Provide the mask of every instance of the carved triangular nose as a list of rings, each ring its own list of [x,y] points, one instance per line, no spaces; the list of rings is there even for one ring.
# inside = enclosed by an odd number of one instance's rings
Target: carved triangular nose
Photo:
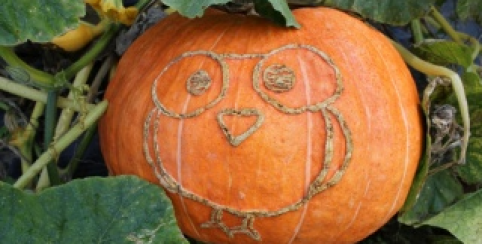
[[[252,108],[247,108],[243,109],[224,109],[219,112],[217,116],[217,121],[227,139],[232,146],[237,146],[247,139],[250,136],[259,129],[264,120],[264,116],[261,112],[256,109]],[[256,120],[254,124],[250,126],[247,130],[240,134],[236,136],[233,135],[231,130],[229,129],[224,120],[225,115],[226,116],[247,117],[256,116]]]

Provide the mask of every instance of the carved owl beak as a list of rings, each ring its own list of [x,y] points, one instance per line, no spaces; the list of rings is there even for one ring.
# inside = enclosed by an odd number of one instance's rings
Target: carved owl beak
[[[262,124],[264,120],[264,115],[258,110],[254,108],[235,109],[231,109],[227,108],[229,109],[224,109],[220,111],[217,115],[217,121],[227,139],[232,146],[238,146],[250,136],[259,129]],[[235,136],[232,133],[226,125],[224,121],[224,116],[228,116],[247,117],[256,116],[256,122],[251,126],[244,132],[239,135]]]

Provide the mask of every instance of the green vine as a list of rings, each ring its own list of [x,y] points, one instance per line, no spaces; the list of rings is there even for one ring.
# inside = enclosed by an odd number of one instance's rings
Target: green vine
[[[47,92],[38,90],[16,82],[0,76],[0,90],[10,93],[10,94],[25,98],[36,102],[47,103]],[[57,107],[62,108],[67,108],[77,112],[84,110],[80,106],[76,101],[59,96],[57,102]],[[92,104],[87,104],[85,105],[88,110],[95,106]]]
[[[396,42],[392,41],[392,43],[399,52],[403,58],[410,66],[419,71],[427,75],[432,76],[440,76],[449,78],[451,80],[451,84],[456,96],[458,101],[462,119],[463,123],[464,131],[463,138],[461,146],[461,152],[459,160],[461,164],[465,163],[465,159],[470,135],[470,119],[469,114],[468,105],[462,80],[458,74],[450,69],[442,66],[438,66],[423,60],[419,58],[413,54],[404,47]]]
[[[433,17],[444,31],[455,41],[458,43],[462,43],[462,39],[461,39],[459,34],[455,31],[451,25],[439,11],[434,7],[432,7],[431,10],[431,14]]]
[[[412,32],[414,39],[415,45],[417,45],[423,42],[423,34],[421,26],[420,21],[419,19],[414,19],[416,20],[411,21],[411,26]]]
[[[81,135],[88,128],[94,125],[98,119],[102,116],[106,109],[108,104],[107,101],[103,101],[98,104],[87,114],[85,118],[84,123],[78,123],[74,126],[68,131],[57,141],[50,146],[29,168],[19,179],[15,182],[14,187],[21,189],[25,187],[39,174],[42,169],[50,163],[50,161],[55,159],[57,155],[57,152],[63,151],[66,148]]]
[[[44,151],[48,148],[53,140],[54,134],[54,128],[56,123],[57,113],[57,109],[56,105],[57,101],[57,91],[52,90],[48,92],[48,96],[47,101],[45,113],[45,119],[44,142]],[[56,164],[56,160],[54,159],[47,165],[47,169],[48,173],[49,181],[51,185],[59,185],[60,183],[59,175]]]

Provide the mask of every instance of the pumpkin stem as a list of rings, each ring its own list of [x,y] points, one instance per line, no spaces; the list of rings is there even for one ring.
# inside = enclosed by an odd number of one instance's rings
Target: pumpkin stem
[[[465,163],[465,159],[470,135],[470,120],[467,101],[463,84],[461,79],[459,75],[455,72],[447,68],[442,66],[438,66],[423,60],[413,54],[404,47],[398,43],[392,40],[392,43],[399,52],[406,63],[415,69],[427,75],[434,76],[441,76],[449,78],[451,80],[451,84],[456,96],[458,101],[462,119],[464,130],[463,140],[462,141],[460,158],[458,162],[462,164]]]

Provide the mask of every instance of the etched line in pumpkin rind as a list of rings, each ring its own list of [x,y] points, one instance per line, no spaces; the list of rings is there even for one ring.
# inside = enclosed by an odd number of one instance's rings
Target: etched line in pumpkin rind
[[[213,209],[211,220],[201,225],[206,228],[213,227],[222,229],[227,235],[232,237],[236,233],[243,233],[256,240],[260,240],[262,236],[253,228],[253,223],[256,217],[275,217],[290,212],[298,210],[317,194],[337,184],[341,179],[349,165],[352,156],[353,148],[352,135],[343,117],[339,111],[330,105],[340,96],[343,90],[342,76],[338,68],[327,55],[314,47],[307,45],[290,44],[274,50],[266,54],[218,54],[208,51],[195,51],[184,53],[172,61],[168,65],[155,80],[152,90],[153,100],[156,108],[148,114],[144,126],[144,151],[147,161],[153,168],[161,184],[169,191],[202,204]],[[176,182],[174,178],[167,173],[160,156],[160,151],[158,143],[159,125],[160,116],[166,116],[181,119],[187,119],[198,115],[219,102],[226,94],[229,82],[229,72],[227,64],[222,60],[226,58],[235,59],[258,58],[266,59],[272,55],[281,51],[296,48],[306,49],[318,54],[334,69],[337,86],[332,96],[321,103],[295,108],[291,108],[284,105],[262,92],[259,86],[260,70],[264,60],[260,61],[255,67],[253,73],[253,87],[262,98],[280,111],[287,114],[298,114],[304,112],[321,112],[325,120],[325,129],[327,133],[327,143],[325,147],[325,157],[322,169],[314,181],[310,183],[307,194],[297,201],[280,209],[271,211],[259,209],[239,210],[226,206],[217,204],[186,189]],[[219,61],[223,71],[223,85],[219,96],[206,106],[186,114],[177,114],[165,108],[156,97],[155,88],[160,77],[167,69],[182,58],[197,55],[206,55]],[[342,164],[331,179],[326,182],[322,183],[330,167],[333,155],[333,143],[334,133],[329,114],[333,115],[340,125],[345,142],[345,154]],[[243,224],[237,227],[229,228],[222,221],[222,215],[223,211],[243,219]],[[150,127],[155,109],[158,117],[154,123],[153,141],[156,160],[152,158],[149,151]],[[228,131],[224,123],[218,121],[223,131]],[[238,113],[234,111],[226,110],[225,113]]]
[[[335,116],[340,126],[345,139],[345,153],[343,161],[339,169],[335,173],[329,181],[325,183],[316,185],[317,184],[312,184],[309,190],[311,194],[315,195],[337,184],[341,179],[348,167],[352,156],[353,149],[353,144],[351,132],[348,127],[343,117],[340,112],[336,109],[332,107],[328,107],[327,109],[331,114]]]
[[[317,189],[317,186],[321,185],[324,180],[330,169],[331,163],[333,159],[334,145],[333,147],[334,141],[334,132],[333,125],[331,121],[330,117],[326,110],[327,109],[322,109],[321,112],[324,119],[326,135],[325,146],[323,164],[322,169],[313,182],[309,186],[308,194],[309,196],[317,194],[317,191],[312,189]]]
[[[350,160],[352,156],[353,150],[354,150],[352,137],[351,133],[345,120],[339,111],[333,107],[328,107],[327,110],[328,110],[336,117],[339,122],[346,141],[345,144],[346,144],[345,149],[346,150],[345,155],[344,161],[339,171],[343,174],[347,168],[348,168]]]
[[[255,240],[261,241],[261,237],[259,233],[254,228],[254,224],[255,216],[251,215],[244,216],[240,226],[229,227],[222,221],[223,214],[223,210],[219,209],[212,209],[210,220],[200,225],[203,228],[217,228],[221,230],[230,238],[234,238],[234,234],[245,234]]]
[[[150,129],[150,125],[153,115],[157,112],[155,108],[149,112],[145,122],[144,124],[143,133],[144,137],[143,144],[143,149],[146,160],[151,167],[153,167],[155,175],[159,180],[161,185],[167,189],[171,188],[175,186],[175,184],[173,185],[174,184],[169,185],[165,179],[167,177],[163,176],[163,175],[155,165],[154,159],[151,156],[151,154],[149,150],[149,143],[151,136]],[[153,144],[157,146],[157,142]]]
[[[227,59],[237,60],[248,59],[263,58],[267,56],[269,54],[254,53],[256,54],[243,54],[229,53],[225,53],[223,54],[219,54],[220,57]]]
[[[342,83],[341,72],[328,55],[314,47],[309,45],[291,44],[280,47],[272,51],[263,57],[263,59],[258,62],[253,71],[253,87],[260,97],[267,102],[279,110],[285,113],[290,114],[299,114],[307,111],[316,112],[328,106],[334,102],[341,94],[344,88]],[[316,54],[324,60],[333,70],[335,74],[335,78],[337,85],[335,90],[331,97],[321,102],[317,103],[313,105],[309,105],[298,107],[291,107],[284,105],[274,98],[270,97],[267,93],[262,90],[260,86],[261,74],[261,69],[266,59],[275,54],[288,49],[305,49],[310,51]]]
[[[164,182],[164,187],[168,190],[172,192],[178,192],[179,186],[178,182],[171,175],[167,173],[166,169],[163,167],[159,167],[159,173],[162,178]],[[158,137],[160,120],[159,117],[163,114],[160,112],[157,113],[157,118],[154,122],[154,131],[153,135],[154,149],[154,154],[156,158],[157,164],[158,165],[163,165],[162,160],[160,156],[160,150]]]
[[[224,109],[219,112],[218,113],[216,118],[218,123],[229,142],[233,146],[238,146],[250,136],[259,129],[264,121],[264,115],[258,110],[254,108],[246,108],[241,110],[231,109]],[[230,132],[225,123],[223,117],[226,116],[231,116],[229,115],[242,117],[251,116],[256,116],[257,118],[256,122],[243,133],[237,136],[235,136]]]
[[[176,182],[174,178],[168,174],[163,166],[162,161],[159,155],[160,151],[158,141],[158,133],[160,121],[159,117],[163,114],[161,111],[154,109],[149,112],[145,122],[143,131],[144,135],[144,141],[143,150],[147,161],[153,168],[155,176],[159,179],[159,183],[168,191],[174,193],[180,193],[182,189],[180,185]],[[150,129],[151,120],[153,116],[157,111],[157,118],[154,122],[154,133],[152,142],[153,142],[154,149],[156,158],[156,163],[161,167],[156,167],[154,161],[151,156],[151,152],[149,150],[149,140],[151,137]],[[200,236],[198,230],[190,218],[190,223],[197,236]]]
[[[223,211],[220,209],[213,209],[211,213],[211,216],[209,221],[202,224],[201,225],[202,228],[218,228],[222,230],[224,232],[231,238],[233,238],[232,232],[231,234],[229,230],[229,229],[222,221]]]
[[[199,115],[208,109],[214,106],[222,100],[226,95],[229,84],[229,68],[227,64],[224,60],[222,56],[210,51],[204,51],[193,51],[184,53],[170,61],[159,74],[155,79],[152,86],[151,91],[151,95],[154,103],[157,108],[166,116],[181,119],[191,118]],[[177,113],[166,108],[158,98],[156,89],[160,80],[162,76],[170,67],[184,58],[188,57],[197,56],[197,55],[206,56],[211,58],[218,62],[220,66],[222,73],[222,85],[221,90],[217,97],[213,100],[203,107],[198,108],[188,113]]]

